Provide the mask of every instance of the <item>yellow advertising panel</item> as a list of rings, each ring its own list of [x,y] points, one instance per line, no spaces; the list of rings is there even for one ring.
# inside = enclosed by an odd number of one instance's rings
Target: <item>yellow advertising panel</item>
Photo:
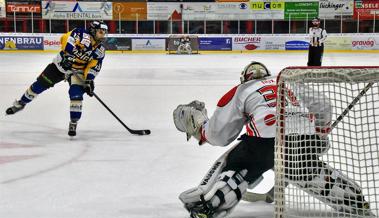
[[[250,6],[251,10],[284,10],[285,2],[283,1],[278,1],[272,2],[266,1],[268,2],[258,1],[253,1],[255,2],[250,2]]]
[[[328,50],[351,50],[352,48],[352,38],[349,36],[337,36],[339,37],[333,36],[328,36],[325,43],[325,49]]]
[[[113,2],[113,19],[116,20],[120,19],[123,20],[147,20],[147,6],[146,2]]]

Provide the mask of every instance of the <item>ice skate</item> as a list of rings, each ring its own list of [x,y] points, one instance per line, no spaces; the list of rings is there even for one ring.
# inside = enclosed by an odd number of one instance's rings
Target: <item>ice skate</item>
[[[71,121],[70,120],[69,127],[68,135],[72,137],[75,136],[76,136],[76,132],[77,122],[73,122]]]
[[[10,107],[6,110],[6,114],[8,115],[11,115],[16,113],[20,111],[25,107],[25,103],[20,100],[16,100],[13,104],[14,105]]]

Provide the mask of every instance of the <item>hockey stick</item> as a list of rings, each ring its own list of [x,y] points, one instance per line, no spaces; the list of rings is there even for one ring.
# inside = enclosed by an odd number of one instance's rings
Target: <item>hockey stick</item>
[[[119,122],[122,125],[132,134],[141,135],[148,135],[152,132],[149,130],[135,130],[128,127],[113,111],[99,98],[97,94],[93,92],[93,96],[111,113]],[[76,74],[78,74],[78,71],[72,71],[74,72],[73,75],[79,80],[84,83],[84,80]]]
[[[100,99],[96,93],[93,93],[93,95],[107,110],[122,124],[131,134],[142,135],[148,135],[152,132],[149,130],[134,130],[128,127],[114,112]]]

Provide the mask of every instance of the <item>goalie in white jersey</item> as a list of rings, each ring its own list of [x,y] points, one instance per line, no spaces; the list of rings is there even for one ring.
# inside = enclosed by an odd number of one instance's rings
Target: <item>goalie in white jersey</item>
[[[239,138],[240,142],[217,160],[197,187],[185,191],[179,197],[190,214],[191,218],[219,218],[227,216],[242,198],[248,187],[252,188],[263,173],[274,167],[274,149],[276,130],[276,102],[277,94],[276,77],[270,75],[269,70],[262,64],[258,62],[251,62],[243,71],[241,75],[241,83],[233,88],[222,97],[217,104],[217,108],[212,117],[208,118],[204,103],[197,101],[184,105],[179,105],[173,112],[175,126],[178,130],[187,134],[187,141],[192,135],[198,140],[200,145],[207,142],[212,145],[219,146],[227,146],[237,138],[245,125],[246,133]],[[304,104],[308,109],[308,113],[314,115],[311,119],[303,114],[299,114],[296,122],[307,122],[309,127],[296,135],[294,140],[305,141],[297,144],[297,152],[304,152],[305,160],[309,161],[295,166],[287,166],[289,178],[301,188],[316,184],[315,190],[324,189],[328,184],[326,180],[320,178],[326,174],[330,177],[334,170],[318,159],[318,155],[320,155],[328,149],[327,135],[330,130],[331,116],[331,104],[323,94],[311,95],[304,86],[295,93],[290,93],[288,97],[289,103],[295,104]],[[309,178],[290,170],[299,167],[305,171],[313,171],[317,169],[317,174]],[[340,190],[327,192],[335,195],[338,191],[342,193],[342,203],[346,197],[344,187]],[[350,184],[354,183],[341,175],[337,175],[338,179]],[[299,172],[304,175],[308,172]],[[315,196],[324,201],[320,196]]]

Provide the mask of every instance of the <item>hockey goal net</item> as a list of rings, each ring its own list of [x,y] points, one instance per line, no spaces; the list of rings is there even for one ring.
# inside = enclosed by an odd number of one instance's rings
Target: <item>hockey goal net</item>
[[[277,126],[277,132],[275,150],[275,217],[377,217],[379,213],[379,82],[379,67],[291,67],[283,69],[278,77]],[[317,129],[317,120],[327,117],[328,105],[331,110],[331,118],[327,125]],[[312,106],[318,108],[320,113],[316,114],[311,110]],[[303,99],[309,99],[305,104]]]
[[[167,41],[167,48],[168,54],[176,54],[180,53],[180,51],[178,52],[179,49],[178,49],[181,43],[180,44],[180,39],[186,36],[190,38],[190,42],[189,45],[191,49],[191,54],[199,54],[199,39],[197,35],[189,35],[178,34],[174,35],[170,35]],[[183,53],[185,53],[184,51]]]

